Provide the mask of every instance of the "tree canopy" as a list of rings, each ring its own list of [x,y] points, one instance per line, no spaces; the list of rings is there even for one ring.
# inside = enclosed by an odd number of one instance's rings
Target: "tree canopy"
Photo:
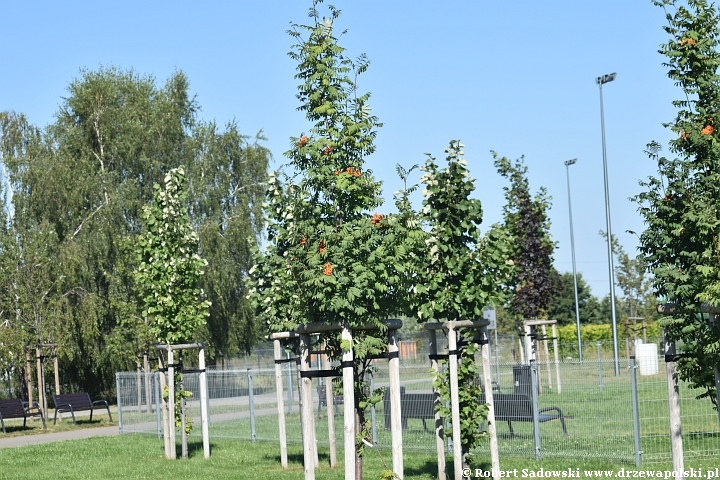
[[[21,113],[0,112],[0,152],[12,201],[2,253],[2,310],[7,327],[0,332],[4,344],[20,359],[23,347],[38,342],[57,343],[63,384],[94,393],[113,389],[113,372],[135,367],[136,355],[147,346],[148,337],[134,285],[133,272],[138,264],[132,248],[143,229],[142,210],[153,199],[153,185],[162,183],[168,171],[187,164],[187,201],[192,229],[199,231],[200,249],[212,274],[201,278],[199,287],[204,289],[213,305],[207,325],[197,331],[198,340],[209,340],[211,357],[241,352],[254,343],[258,333],[239,278],[250,268],[249,253],[261,230],[259,213],[270,154],[262,144],[241,134],[232,122],[223,129],[198,119],[199,104],[190,93],[189,81],[182,72],[176,72],[160,87],[152,77],[111,67],[84,72],[70,84],[53,123],[43,128],[32,126]],[[24,361],[17,361],[17,376],[24,367]]]

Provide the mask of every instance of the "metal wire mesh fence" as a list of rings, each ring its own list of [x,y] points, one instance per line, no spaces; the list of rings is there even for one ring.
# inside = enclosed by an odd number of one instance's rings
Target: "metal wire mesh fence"
[[[535,435],[530,403],[532,396],[529,366],[519,364],[511,352],[513,342],[501,343],[497,355],[491,350],[491,374],[493,381],[500,455],[537,456],[582,459],[596,458],[631,464],[637,462],[634,433],[632,373],[626,358],[620,358],[620,376],[615,376],[611,349],[606,345],[587,345],[582,364],[575,358],[561,357],[557,365],[552,357],[541,357],[537,367],[537,404],[540,414],[539,435]],[[279,442],[275,370],[266,358],[259,356],[243,361],[249,367],[207,371],[210,437]],[[670,455],[667,381],[664,363],[655,357],[639,359],[636,395],[639,411],[639,428],[642,465],[668,461]],[[436,451],[431,371],[429,360],[417,350],[405,350],[401,365],[403,448],[407,451]],[[118,407],[122,432],[141,432],[161,436],[159,373],[122,372],[117,374]],[[694,459],[720,455],[720,425],[717,412],[709,399],[695,399],[697,393],[681,382],[679,386],[683,427],[685,466],[692,467]],[[302,444],[299,410],[298,375],[296,365],[291,362],[282,365],[283,394],[288,443]],[[324,389],[330,379],[313,379],[313,404],[318,445],[328,447],[328,415],[341,415],[344,407],[340,396],[330,407],[324,404]],[[368,413],[373,440],[380,449],[391,449],[387,398]],[[187,416],[199,419],[199,374],[184,374],[184,388],[194,393],[187,404]],[[371,380],[374,389],[389,385],[387,361],[377,360]],[[338,449],[343,445],[342,420],[335,418],[335,433]],[[487,441],[474,453],[489,458],[489,447]],[[452,452],[450,440],[446,439],[448,454]],[[199,428],[192,433],[199,436]]]

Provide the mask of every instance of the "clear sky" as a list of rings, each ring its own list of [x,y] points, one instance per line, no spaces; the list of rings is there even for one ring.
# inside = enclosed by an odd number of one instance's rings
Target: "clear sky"
[[[649,0],[446,1],[332,0],[344,12],[336,25],[349,31],[340,41],[352,58],[366,52],[372,65],[360,81],[360,91],[372,91],[371,106],[384,126],[378,133],[377,150],[367,164],[383,182],[387,200],[400,185],[393,166],[423,163],[425,151],[441,158],[449,140],[461,139],[485,212],[484,227],[501,220],[504,180],[494,171],[491,150],[514,159],[524,154],[533,190],[544,185],[553,197],[552,236],[559,244],[554,258],[560,272],[572,270],[565,159],[579,158],[570,170],[577,267],[598,297],[609,292],[606,242],[597,234],[605,225],[599,90],[594,78],[617,71],[617,79],[603,87],[612,229],[628,253],[634,254],[638,239],[625,231],[644,229],[635,204],[627,199],[641,191],[637,181],[655,173],[654,165],[642,152],[651,139],[665,144],[671,133],[661,126],[676,116],[671,101],[681,94],[667,77],[658,48],[667,38],[664,13]],[[202,109],[199,117],[222,124],[235,119],[243,132],[251,135],[262,129],[278,166],[285,162],[282,153],[290,147],[288,137],[309,129],[302,115],[297,112],[295,65],[287,54],[293,42],[286,32],[291,22],[306,22],[310,1],[295,0],[229,1],[21,1],[0,0],[0,109],[26,113],[30,121],[41,127],[51,122],[69,83],[84,69],[113,66],[154,76],[161,85],[175,69],[186,72]]]

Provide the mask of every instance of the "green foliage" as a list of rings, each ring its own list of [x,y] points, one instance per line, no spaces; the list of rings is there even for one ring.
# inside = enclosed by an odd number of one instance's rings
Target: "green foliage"
[[[664,29],[670,38],[659,50],[667,59],[668,76],[682,89],[682,99],[672,102],[678,111],[675,120],[665,125],[678,137],[669,142],[670,151],[677,156],[670,159],[660,155],[660,146],[656,141],[648,144],[647,154],[658,166],[658,175],[640,183],[646,190],[636,197],[647,228],[640,236],[641,248],[645,261],[653,275],[653,284],[656,295],[674,303],[678,313],[662,321],[670,338],[683,344],[683,351],[678,361],[679,375],[693,386],[705,390],[701,396],[708,396],[715,402],[715,388],[712,370],[720,365],[720,325],[694,313],[700,310],[701,304],[720,305],[720,248],[717,243],[720,229],[720,144],[715,119],[720,118],[720,77],[717,72],[720,61],[718,42],[720,17],[715,6],[704,0],[681,2],[664,0],[653,2],[665,10],[667,23]]]
[[[370,363],[367,356],[384,352],[387,344],[384,320],[392,316],[410,313],[412,283],[415,279],[413,269],[424,235],[410,206],[407,188],[396,197],[397,214],[376,212],[381,205],[381,185],[364,166],[364,158],[375,151],[374,141],[380,124],[369,108],[370,94],[358,92],[358,78],[370,65],[364,54],[351,61],[337,42],[334,24],[341,12],[329,6],[329,17],[321,18],[315,2],[311,11],[312,25],[293,25],[289,33],[297,41],[289,55],[297,62],[299,110],[303,111],[311,125],[308,131],[291,138],[290,149],[286,153],[290,175],[278,171],[269,177],[265,208],[267,219],[267,244],[264,251],[256,250],[248,284],[250,300],[268,332],[287,331],[302,323],[317,322],[346,325],[351,328],[368,325],[378,330],[354,332],[353,345],[341,344],[336,332],[323,337],[333,357],[338,358],[342,351],[352,348],[355,359],[356,435],[361,436],[367,407],[370,403],[362,381]],[[407,175],[411,170],[400,170]]]
[[[548,310],[548,319],[557,320],[559,325],[576,325],[576,318],[574,284],[573,274],[569,271],[558,275],[557,293]],[[583,278],[582,274],[577,272],[578,300],[581,324],[596,324],[606,322],[608,318],[603,317],[603,312],[600,301],[596,297],[592,295],[590,288]]]
[[[534,197],[531,195],[524,158],[520,158],[513,163],[505,157],[500,157],[493,151],[496,168],[499,174],[509,180],[510,186],[504,187],[506,200],[504,208],[504,227],[513,240],[512,258],[515,265],[515,275],[511,282],[514,288],[514,294],[510,301],[509,308],[517,316],[517,320],[546,317],[551,303],[556,293],[558,280],[556,271],[553,266],[553,255],[555,244],[550,237],[548,211],[551,205],[546,189],[542,187]]]
[[[154,201],[143,209],[142,217],[146,230],[137,238],[136,251],[138,267],[135,273],[135,287],[143,309],[142,314],[149,322],[149,334],[160,343],[172,345],[191,342],[197,329],[204,325],[209,312],[210,302],[204,298],[204,292],[197,286],[207,262],[198,255],[199,242],[197,234],[191,225],[184,201],[186,194],[183,188],[185,177],[184,169],[180,167],[169,171],[164,180],[164,187],[155,184]],[[178,387],[175,392],[175,426],[181,426],[183,400],[190,397],[193,393]],[[178,372],[175,379],[177,386],[182,385],[182,375]],[[187,433],[193,428],[191,419],[185,426]],[[166,399],[170,392],[163,392]]]
[[[610,324],[596,324],[594,325],[582,325],[581,330],[582,340],[585,348],[594,349],[595,343],[599,341],[603,343],[603,350],[612,351],[612,329]],[[557,328],[559,346],[563,355],[577,353],[577,330],[575,325],[564,325]],[[662,335],[662,327],[658,321],[649,321],[646,325],[646,333],[648,342],[653,343],[657,341]],[[627,336],[623,325],[619,327],[620,342],[624,342],[625,338],[633,338],[631,329]],[[637,338],[642,339],[643,337],[641,326],[639,323],[635,333]]]
[[[149,331],[157,341],[167,344],[189,343],[198,328],[204,324],[209,312],[210,302],[204,298],[204,293],[197,285],[207,263],[198,254],[199,243],[197,234],[192,227],[184,205],[185,195],[183,188],[185,179],[184,168],[170,169],[164,180],[164,189],[155,184],[154,202],[143,209],[142,217],[146,230],[138,237],[136,251],[138,258],[138,266],[135,276],[137,294],[143,305],[142,315],[148,318],[150,326]]]
[[[152,340],[134,293],[135,243],[141,228],[142,208],[153,199],[153,184],[161,183],[167,171],[187,164],[187,205],[193,227],[199,231],[200,247],[209,264],[199,284],[213,303],[207,325],[198,331],[198,339],[209,341],[208,355],[215,358],[249,349],[260,333],[244,291],[243,277],[252,264],[249,253],[263,226],[260,216],[269,152],[259,144],[262,136],[253,141],[240,134],[233,123],[223,129],[195,118],[199,107],[190,94],[187,76],[177,71],[161,86],[151,77],[113,68],[105,68],[84,72],[70,84],[53,123],[43,130],[30,125],[22,114],[0,111],[0,156],[13,202],[0,262],[4,275],[0,282],[0,311],[17,313],[8,318],[6,334],[18,379],[24,366],[23,346],[39,341],[59,344],[60,381],[72,390],[89,391],[93,396],[106,395],[115,387],[114,372],[134,368],[137,356]]]
[[[463,145],[458,141],[451,141],[447,150],[447,167],[440,168],[433,157],[428,155],[422,180],[425,187],[422,215],[430,228],[427,244],[423,279],[415,287],[418,300],[418,319],[425,322],[430,319],[445,320],[480,319],[485,306],[501,304],[507,296],[504,287],[511,280],[513,265],[509,258],[511,249],[509,240],[504,229],[494,226],[485,236],[481,236],[479,226],[482,221],[481,201],[470,197],[475,188],[464,158]],[[486,418],[487,407],[479,403],[481,391],[477,383],[478,375],[474,357],[477,346],[471,341],[463,350],[459,358],[458,381],[460,385],[460,426],[464,461],[468,463],[470,450],[481,440],[480,425]],[[434,384],[445,401],[450,401],[449,370],[434,378]],[[450,410],[441,403],[439,410],[446,417],[450,416]]]
[[[485,236],[481,236],[479,226],[482,221],[482,210],[480,201],[470,197],[474,189],[474,179],[470,177],[461,143],[452,140],[446,150],[448,166],[442,169],[438,166],[434,157],[429,155],[424,168],[425,174],[421,181],[425,185],[422,216],[431,229],[426,244],[425,269],[422,282],[416,283],[415,288],[418,299],[418,320],[425,321],[432,319],[445,319],[450,320],[482,318],[483,309],[488,305],[494,305],[502,302],[505,294],[503,288],[510,279],[513,269],[509,259],[510,243],[505,230],[494,225]]]

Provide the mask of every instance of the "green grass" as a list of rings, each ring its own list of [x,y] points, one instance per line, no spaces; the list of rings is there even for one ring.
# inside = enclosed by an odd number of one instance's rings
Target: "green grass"
[[[0,476],[4,479],[111,479],[122,478],[139,479],[172,478],[195,479],[269,479],[278,480],[303,479],[302,450],[298,445],[289,447],[289,469],[280,468],[279,445],[267,442],[252,443],[225,439],[211,439],[211,459],[204,460],[201,443],[195,438],[190,442],[190,459],[165,460],[162,441],[155,437],[144,435],[125,435],[117,437],[103,437],[0,450]],[[515,457],[501,458],[501,468],[506,469],[560,470],[571,468],[607,470],[617,470],[619,466],[606,461],[588,460],[581,462],[571,460],[551,459],[540,462]],[[412,452],[404,455],[405,479],[435,479],[437,472],[436,459],[432,454]],[[364,469],[364,479],[377,479],[384,468],[383,461],[390,463],[389,450],[367,451]],[[320,448],[320,466],[316,471],[316,478],[340,480],[344,477],[342,464],[335,468],[329,468],[327,449]],[[490,469],[487,458],[478,457],[476,468]],[[448,472],[452,471],[452,459],[448,457]]]

